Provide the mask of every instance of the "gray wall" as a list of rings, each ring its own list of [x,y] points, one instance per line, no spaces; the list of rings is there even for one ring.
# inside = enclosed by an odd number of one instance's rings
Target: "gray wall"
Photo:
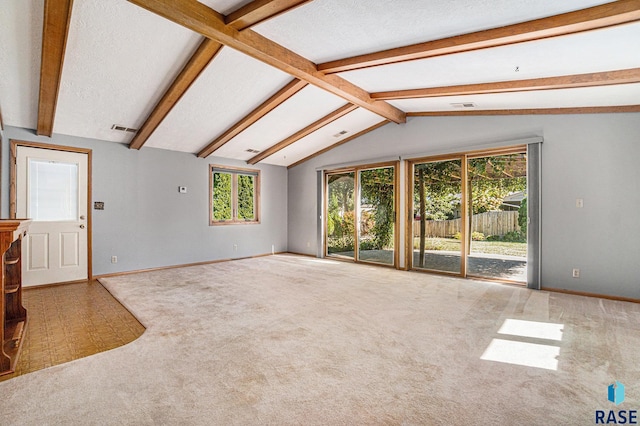
[[[390,124],[289,170],[288,245],[290,251],[308,254],[316,254],[317,203],[316,198],[316,168],[333,164],[418,154],[434,154],[457,151],[535,136],[542,136],[542,230],[541,283],[545,287],[635,298],[640,299],[640,221],[638,217],[640,210],[640,166],[640,114],[621,114],[469,117],[433,117],[411,118],[403,125]],[[572,268],[580,268],[581,276],[578,280],[571,277]],[[584,209],[575,208],[576,198],[584,198]]]
[[[2,151],[2,218],[9,216],[9,139],[40,142],[93,149],[93,201],[105,201],[105,211],[93,211],[93,275],[271,253],[273,244],[276,252],[287,250],[287,171],[283,167],[263,165],[256,167],[261,170],[261,225],[249,225],[209,226],[208,179],[208,167],[211,163],[247,167],[244,162],[216,158],[198,159],[195,155],[145,147],[139,151],[129,149],[123,144],[59,135],[49,138],[36,136],[33,131],[6,126]],[[188,186],[188,194],[179,194],[178,186]],[[118,264],[110,264],[112,254],[118,256]],[[232,247],[237,243],[237,251]]]

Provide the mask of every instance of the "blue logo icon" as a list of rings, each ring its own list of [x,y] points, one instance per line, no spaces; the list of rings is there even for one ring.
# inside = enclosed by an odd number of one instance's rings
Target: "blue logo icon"
[[[608,400],[613,403],[617,405],[621,404],[624,400],[625,396],[625,388],[623,384],[617,381],[615,383],[608,386]]]

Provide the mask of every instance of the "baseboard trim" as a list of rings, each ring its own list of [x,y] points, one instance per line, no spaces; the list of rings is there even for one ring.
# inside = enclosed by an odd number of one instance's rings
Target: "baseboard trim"
[[[275,252],[273,253],[268,253],[236,258],[227,258],[207,261],[175,265],[165,266],[135,270],[104,274],[96,275],[93,278],[97,280],[104,278],[116,277],[141,273],[183,268],[188,267],[199,266],[247,259],[264,257],[279,254],[285,254],[289,252]]]
[[[22,286],[23,291],[31,289],[41,289],[49,287],[53,287],[66,285],[77,284],[89,283],[95,280],[91,279],[85,279],[83,280],[77,280],[61,282],[54,283],[42,284],[26,286]]]
[[[302,256],[316,258],[318,257],[316,255],[301,253],[290,251],[286,251],[288,252],[284,252],[281,254],[288,254]]]
[[[636,303],[640,303],[640,299],[631,298],[619,296],[615,296],[595,293],[576,291],[564,289],[558,289],[554,288],[542,287],[541,290],[565,294],[581,296],[599,298],[618,301],[622,301]]]

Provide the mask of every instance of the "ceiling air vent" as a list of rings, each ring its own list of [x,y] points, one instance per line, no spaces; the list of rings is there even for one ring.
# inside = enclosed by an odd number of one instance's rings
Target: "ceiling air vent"
[[[461,103],[451,103],[451,105],[455,108],[475,108],[476,106],[474,103],[470,102],[465,102]]]
[[[111,129],[114,130],[132,133],[136,133],[138,130],[139,129],[129,128],[125,126],[115,124],[111,126]]]
[[[349,132],[345,130],[343,130],[339,132],[332,136],[336,138],[346,134],[347,133]]]
[[[259,153],[261,151],[254,149],[246,149],[246,153],[247,152],[255,154]]]

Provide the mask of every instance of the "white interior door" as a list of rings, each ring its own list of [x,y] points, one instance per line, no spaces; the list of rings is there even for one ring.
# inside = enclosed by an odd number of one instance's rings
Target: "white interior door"
[[[83,280],[88,278],[88,235],[87,224],[88,154],[18,146],[16,156],[16,218],[32,218],[32,223],[22,246],[23,266],[22,277],[24,286]]]

